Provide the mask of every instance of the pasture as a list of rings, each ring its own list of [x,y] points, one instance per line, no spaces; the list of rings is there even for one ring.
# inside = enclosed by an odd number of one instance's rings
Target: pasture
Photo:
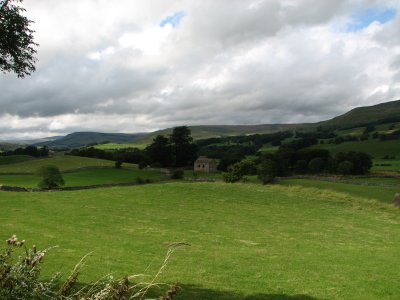
[[[398,284],[398,271],[400,267],[400,211],[389,204],[386,196],[379,196],[380,189],[372,186],[369,191],[355,193],[333,185],[329,190],[322,186],[311,188],[293,180],[290,184],[269,186],[249,184],[201,183],[181,183],[177,182],[129,187],[50,193],[24,193],[0,192],[0,239],[4,240],[14,233],[31,245],[35,244],[42,248],[57,245],[45,258],[44,271],[47,275],[60,270],[67,274],[84,254],[92,253],[82,275],[82,281],[93,281],[108,273],[118,276],[141,273],[154,274],[162,262],[166,250],[165,245],[177,241],[185,241],[192,245],[176,252],[158,281],[173,283],[179,282],[182,287],[176,299],[398,299],[400,288]],[[387,190],[388,197],[393,190]],[[376,196],[371,195],[376,188]]]
[[[133,183],[140,178],[143,180],[157,181],[165,177],[164,172],[154,171],[139,170],[125,169],[106,168],[102,169],[88,169],[65,173],[63,175],[65,182],[65,187],[85,186],[92,185],[125,183]],[[40,176],[33,174],[3,175],[0,174],[0,184],[4,185],[24,187],[33,188],[38,186],[38,182],[41,180]]]
[[[368,140],[364,141],[345,142],[340,144],[320,144],[309,147],[315,149],[324,149],[329,150],[333,155],[339,152],[358,151],[367,153],[376,159],[380,159],[386,156],[398,157],[400,152],[400,141],[398,140],[378,141],[380,140]]]
[[[109,160],[105,160],[99,159],[82,157],[74,156],[55,156],[55,157],[35,159],[30,159],[32,160],[16,163],[10,164],[0,165],[0,173],[35,173],[41,166],[46,165],[54,165],[58,167],[62,172],[66,171],[75,170],[83,168],[98,167],[114,167],[115,162]],[[122,166],[127,167],[136,168],[136,165],[132,164],[126,164],[126,163]]]

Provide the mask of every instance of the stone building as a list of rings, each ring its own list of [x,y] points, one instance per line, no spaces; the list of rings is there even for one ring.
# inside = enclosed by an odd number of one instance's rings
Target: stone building
[[[209,173],[216,172],[217,170],[217,164],[216,160],[208,158],[204,156],[200,156],[194,163],[194,171],[197,172],[202,172]]]

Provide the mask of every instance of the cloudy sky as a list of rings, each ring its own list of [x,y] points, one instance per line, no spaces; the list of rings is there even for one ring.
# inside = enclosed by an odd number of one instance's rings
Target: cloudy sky
[[[121,132],[142,132],[179,125],[291,123],[325,120],[356,107],[400,99],[400,1],[396,0],[178,0],[120,0],[116,1],[102,0],[25,0],[22,5],[33,23],[38,50],[37,71],[23,80],[12,74],[0,74],[0,139],[21,138],[36,138],[82,131]]]

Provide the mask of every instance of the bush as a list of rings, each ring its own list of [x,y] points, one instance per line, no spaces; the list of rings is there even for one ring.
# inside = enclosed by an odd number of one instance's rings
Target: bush
[[[50,189],[59,187],[64,185],[66,183],[65,182],[63,178],[59,169],[55,166],[47,165],[49,166],[44,166],[40,168],[37,172],[38,175],[42,177],[42,179],[38,184],[39,187],[45,189]]]
[[[136,183],[139,184],[143,184],[147,182],[143,179],[144,178],[139,177],[136,178]]]
[[[183,179],[184,175],[184,171],[181,169],[176,169],[172,171],[170,178],[173,179]]]
[[[233,183],[238,181],[242,179],[242,176],[240,174],[229,171],[231,172],[223,173],[223,178],[225,182],[229,183]]]

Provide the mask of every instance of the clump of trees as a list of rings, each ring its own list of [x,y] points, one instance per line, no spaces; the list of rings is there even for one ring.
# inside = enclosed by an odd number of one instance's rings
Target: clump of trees
[[[42,147],[30,146],[24,147],[26,148],[21,147],[14,150],[10,150],[0,153],[1,156],[21,155],[28,155],[34,157],[48,157],[49,155],[49,150],[47,146]]]
[[[180,126],[173,129],[172,134],[167,137],[163,135],[159,135],[154,138],[152,143],[143,150],[135,148],[131,148],[115,150],[103,150],[92,147],[71,150],[68,154],[71,155],[96,158],[105,159],[116,161],[139,164],[139,167],[144,167],[148,165],[153,167],[174,168],[183,168],[193,164],[194,160],[197,158],[197,146],[193,142],[190,129],[186,126]]]
[[[327,150],[321,149],[303,149],[299,150],[287,149],[282,149],[273,154],[261,154],[257,157],[253,159],[245,159],[235,163],[228,167],[228,172],[223,175],[226,182],[235,182],[240,180],[246,175],[257,175],[260,181],[265,184],[274,182],[277,176],[283,177],[292,175],[319,174],[359,175],[368,174],[372,165],[372,160],[368,154],[361,152],[350,151],[345,153],[338,153],[333,156]]]

